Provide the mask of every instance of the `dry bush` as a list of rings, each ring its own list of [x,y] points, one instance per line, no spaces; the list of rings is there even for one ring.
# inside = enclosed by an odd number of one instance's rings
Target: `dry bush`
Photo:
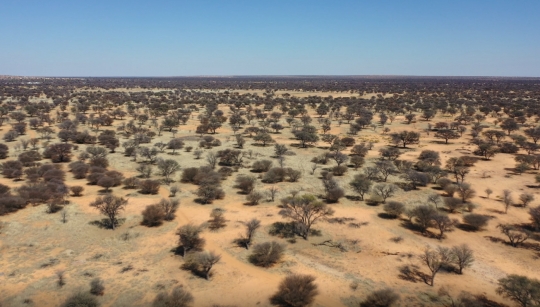
[[[181,202],[177,199],[172,199],[168,198],[170,199],[161,199],[159,203],[156,205],[159,205],[163,211],[164,213],[164,220],[169,221],[173,220],[175,217],[175,213],[179,207]]]
[[[202,231],[202,227],[191,224],[186,225],[182,226],[178,229],[176,233],[179,237],[179,248],[181,248],[184,256],[191,251],[201,250],[204,246],[205,240],[199,236]]]
[[[98,307],[102,305],[99,302],[95,297],[88,293],[83,292],[79,292],[70,296],[61,306],[62,307]]]
[[[398,301],[400,296],[391,289],[387,287],[386,289],[376,290],[369,294],[366,298],[360,305],[360,307],[388,307],[395,306]]]
[[[383,209],[385,213],[392,217],[396,218],[398,217],[404,212],[405,208],[404,204],[400,202],[394,201],[389,201],[384,205]]]
[[[274,305],[288,307],[301,307],[310,305],[319,293],[317,285],[314,283],[315,277],[308,275],[299,275],[296,274],[288,276],[283,280],[281,282],[276,293],[270,298],[270,302]]]
[[[123,183],[125,188],[128,189],[135,189],[139,187],[140,185],[140,180],[136,177],[129,177],[125,179],[124,179]]]
[[[252,168],[253,171],[256,172],[266,172],[270,169],[272,165],[272,161],[268,160],[261,160],[253,163]]]
[[[199,196],[200,197],[196,200],[203,204],[208,204],[214,202],[212,201],[218,199],[222,199],[225,197],[225,193],[221,187],[217,185],[201,185],[197,191],[197,196]]]
[[[73,196],[77,197],[81,196],[83,191],[84,191],[84,187],[80,186],[73,186],[69,188],[71,189],[70,190],[73,194]]]
[[[94,295],[101,296],[104,294],[105,288],[103,281],[99,278],[94,278],[90,283],[90,293]]]
[[[157,194],[159,191],[160,186],[160,182],[156,180],[147,179],[142,181],[139,183],[140,193],[145,194]]]
[[[213,266],[219,262],[222,256],[213,252],[209,252],[205,251],[205,252],[196,253],[188,255],[185,259],[182,269],[193,271],[191,272],[208,280],[210,276],[210,272]]]
[[[211,219],[207,222],[209,222],[209,229],[214,230],[216,230],[222,228],[226,226],[226,220],[224,216],[224,212],[223,209],[218,208],[214,208],[210,214]]]
[[[248,194],[252,192],[255,186],[256,180],[257,180],[254,176],[238,175],[236,179],[236,185],[233,187],[240,189],[243,194]]]
[[[254,264],[258,266],[267,267],[271,266],[276,263],[282,258],[284,251],[285,247],[282,245],[274,241],[268,242],[257,244],[253,247],[253,252],[249,257],[249,261]]]
[[[248,202],[248,204],[253,206],[258,205],[260,201],[264,198],[264,194],[260,192],[256,191],[253,191],[247,195],[246,198]]]
[[[8,157],[9,153],[9,149],[7,145],[3,144],[0,144],[0,159],[4,159]]]
[[[286,172],[284,168],[274,167],[264,174],[262,181],[266,183],[275,183],[284,181],[286,176]]]
[[[186,290],[181,286],[176,286],[170,293],[164,292],[159,293],[156,297],[152,303],[152,307],[188,307],[193,306],[194,297]]]
[[[162,224],[165,217],[165,213],[162,207],[158,204],[154,204],[152,205],[148,205],[142,212],[143,219],[141,223],[141,224],[149,227],[153,227],[158,226]]]

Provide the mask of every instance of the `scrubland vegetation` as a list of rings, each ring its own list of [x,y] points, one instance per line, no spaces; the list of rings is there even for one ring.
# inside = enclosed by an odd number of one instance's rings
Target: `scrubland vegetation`
[[[0,306],[350,306],[540,306],[540,207],[538,193],[540,186],[540,83],[539,79],[451,78],[265,78],[108,78],[40,78],[0,78],[0,222]]]

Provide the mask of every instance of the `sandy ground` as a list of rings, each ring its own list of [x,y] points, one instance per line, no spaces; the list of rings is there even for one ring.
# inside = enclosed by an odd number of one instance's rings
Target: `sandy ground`
[[[364,202],[342,198],[338,204],[332,204],[336,217],[350,217],[363,226],[354,229],[345,224],[321,222],[314,226],[323,233],[306,241],[299,238],[293,243],[268,235],[268,229],[273,222],[280,221],[278,202],[264,202],[257,206],[244,206],[245,198],[233,187],[235,174],[223,183],[226,197],[209,205],[201,205],[194,202],[196,186],[177,182],[182,191],[179,195],[181,205],[174,220],[156,228],[141,227],[141,211],[148,205],[168,196],[168,186],[162,185],[159,195],[148,196],[120,187],[113,188],[113,194],[128,197],[129,203],[121,217],[126,221],[116,230],[101,229],[91,223],[102,218],[89,204],[99,193],[100,187],[86,185],[86,181],[73,179],[68,173],[67,185],[82,185],[85,189],[83,197],[70,197],[68,222],[63,225],[59,214],[46,214],[44,206],[30,207],[0,219],[8,224],[0,236],[0,301],[6,306],[29,306],[23,300],[30,299],[34,306],[57,306],[75,290],[89,291],[89,281],[98,276],[105,281],[105,295],[99,298],[104,306],[148,306],[158,291],[171,289],[175,285],[183,285],[195,296],[195,306],[209,306],[216,303],[243,306],[269,306],[269,297],[275,292],[280,281],[289,273],[313,274],[320,291],[313,306],[354,306],[371,291],[389,286],[402,295],[401,306],[436,306],[432,299],[439,286],[449,287],[454,294],[464,291],[486,295],[490,300],[510,304],[495,293],[497,280],[510,273],[536,277],[540,276],[539,249],[514,248],[489,238],[505,239],[495,227],[500,223],[524,223],[529,220],[525,208],[511,207],[508,214],[501,214],[504,205],[497,199],[504,189],[513,190],[515,200],[521,192],[530,192],[537,196],[533,206],[540,200],[532,171],[515,176],[510,169],[514,167],[513,155],[497,154],[491,161],[478,161],[465,181],[471,183],[478,195],[472,201],[480,206],[476,211],[493,217],[485,231],[469,232],[458,229],[448,234],[443,241],[423,236],[402,226],[400,221],[379,218],[383,206],[369,206]],[[213,268],[213,275],[209,282],[179,268],[184,260],[173,252],[177,244],[176,228],[187,223],[206,223],[212,208],[224,208],[228,222],[225,228],[216,232],[205,231],[202,236],[206,239],[205,249],[222,254],[222,260]],[[417,257],[427,247],[452,246],[466,243],[474,250],[476,262],[461,275],[445,272],[438,273],[434,289],[421,281],[413,282],[399,278],[399,267],[408,264],[417,265],[423,273],[429,273]],[[255,235],[255,242],[277,241],[287,245],[285,256],[279,264],[267,269],[254,266],[247,261],[250,252],[232,243],[244,230],[242,222],[252,218],[262,219],[263,228]],[[296,155],[286,157],[286,165],[302,171],[304,175],[298,183],[279,183],[278,199],[294,189],[320,195],[322,186],[318,177],[321,169],[311,176],[309,159],[325,151],[315,147],[307,149],[293,148]],[[427,148],[440,151],[443,165],[448,158],[460,156],[475,149],[468,142],[468,135],[444,145],[422,132],[421,144],[411,146],[401,158],[415,161],[420,151]],[[408,206],[425,203],[427,193],[442,193],[430,186],[414,191],[399,193],[391,199],[402,201]],[[136,163],[122,154],[122,148],[108,156],[111,167],[124,173],[126,177],[135,174]],[[379,140],[368,156],[368,165],[378,158],[378,149],[388,144],[379,127],[378,131],[362,130],[355,139]],[[182,151],[179,155],[160,154],[161,157],[177,159],[183,167],[205,165],[205,159],[195,160],[192,153]],[[262,158],[272,159],[273,146],[256,147],[249,138],[244,150],[253,150],[252,162]],[[406,126],[399,117],[388,127],[393,131],[424,129],[425,121]],[[232,131],[225,124],[216,135],[223,143],[219,149],[233,146]],[[328,239],[348,243],[349,249],[346,253],[330,247],[312,245]],[[288,129],[281,134],[271,134],[279,144],[295,144]],[[178,136],[191,136],[198,122],[190,120],[186,126],[180,126]],[[351,170],[338,179],[349,195],[348,182],[358,171]],[[66,286],[57,287],[55,273],[60,270],[66,272]],[[333,126],[331,133],[344,135],[349,125]],[[23,183],[1,178],[0,182],[15,187]],[[152,142],[169,140],[172,136],[166,132]],[[487,200],[483,191],[489,186],[495,193]],[[271,186],[258,181],[257,189],[264,191]],[[451,120],[447,117],[436,117],[433,122]],[[403,237],[401,243],[393,243],[390,238]],[[390,176],[389,182],[401,181],[400,177]],[[249,175],[249,169],[241,169],[239,173]],[[196,142],[188,141],[186,145],[196,146]],[[461,212],[451,216],[460,219]],[[11,151],[11,157],[20,153]]]

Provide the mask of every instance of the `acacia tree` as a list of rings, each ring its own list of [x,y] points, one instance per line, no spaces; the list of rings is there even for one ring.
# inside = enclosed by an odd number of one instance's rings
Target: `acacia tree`
[[[261,224],[260,220],[254,218],[244,223],[246,228],[246,233],[238,239],[236,240],[239,245],[242,245],[246,247],[246,249],[249,249],[256,231],[260,228]]]
[[[157,166],[160,173],[160,175],[164,176],[165,178],[166,183],[167,183],[171,182],[170,177],[179,170],[180,170],[180,164],[176,161],[172,159],[158,159],[157,162]]]
[[[117,218],[120,212],[120,211],[124,210],[128,203],[126,199],[112,195],[107,195],[102,197],[98,197],[95,201],[90,204],[90,206],[95,208],[99,210],[101,214],[106,215],[109,220],[108,226],[114,230],[117,224]]]
[[[390,134],[392,141],[396,146],[397,147],[400,143],[404,149],[407,146],[405,145],[418,143],[420,138],[420,134],[418,132],[410,131],[400,131],[402,132],[394,133]]]
[[[474,261],[474,257],[473,252],[468,245],[464,244],[461,245],[452,247],[451,252],[453,262],[458,265],[458,274],[462,274],[463,269],[467,267],[470,267]]]
[[[434,280],[436,275],[445,264],[449,262],[450,258],[450,253],[448,248],[438,247],[437,251],[429,248],[424,251],[420,256],[421,261],[427,266],[431,273],[430,285],[433,287],[434,285]]]
[[[319,219],[333,215],[334,211],[324,203],[320,201],[313,195],[306,194],[299,196],[292,196],[282,199],[282,210],[278,213],[283,217],[292,219],[295,222],[300,236],[307,240],[311,229],[312,225],[316,223]]]
[[[435,137],[446,140],[445,141],[445,144],[448,144],[448,140],[451,139],[458,139],[460,136],[460,134],[454,130],[446,129],[441,129],[443,130],[438,130],[435,135]]]
[[[531,307],[540,306],[540,281],[536,279],[530,279],[525,276],[515,275],[517,274],[512,274],[498,280],[497,294],[501,295],[514,301],[522,307]]]
[[[364,195],[369,192],[370,189],[373,183],[373,182],[366,177],[366,175],[362,174],[359,174],[355,175],[353,180],[349,183],[350,186],[353,190],[355,192],[359,195],[361,200],[364,200]]]

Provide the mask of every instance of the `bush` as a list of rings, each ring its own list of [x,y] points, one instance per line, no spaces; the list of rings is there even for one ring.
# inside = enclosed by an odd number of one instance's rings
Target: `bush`
[[[464,216],[463,219],[464,223],[468,225],[475,230],[480,230],[484,228],[487,224],[490,218],[488,216],[479,214],[472,213]]]
[[[153,180],[147,179],[142,181],[141,181],[139,186],[140,190],[140,193],[145,194],[158,194],[160,186],[160,182],[156,180]]]
[[[387,289],[377,290],[368,295],[366,299],[359,305],[362,307],[389,307],[394,306],[397,301],[399,300],[400,296],[391,289],[389,288],[385,288]]]
[[[149,227],[153,227],[161,225],[165,217],[165,213],[163,209],[160,205],[156,204],[152,204],[154,205],[148,205],[142,213],[143,219],[141,224]]]
[[[252,170],[255,172],[266,172],[270,169],[272,165],[272,161],[268,160],[259,160],[261,161],[256,161],[252,166]]]
[[[130,178],[126,178],[123,183],[125,187],[125,188],[130,189],[134,189],[140,186],[140,180],[136,177],[128,177]]]
[[[151,307],[187,307],[192,306],[194,299],[190,292],[189,292],[182,287],[178,286],[172,289],[170,294],[165,292],[159,293],[154,300]]]
[[[73,295],[68,298],[61,306],[62,307],[98,307],[101,305],[95,297],[88,293],[81,292]]]
[[[84,187],[80,186],[73,186],[69,188],[71,189],[70,190],[73,194],[73,196],[77,197],[81,196],[83,191],[84,191]]]
[[[81,179],[85,178],[87,174],[90,169],[90,166],[85,163],[81,161],[77,161],[69,164],[69,168],[71,172],[72,172],[75,179]]]
[[[314,283],[315,277],[308,275],[300,275],[294,274],[286,277],[280,284],[278,288],[278,292],[273,295],[270,299],[271,303],[275,305],[301,307],[310,305],[314,300],[315,296],[318,295],[317,285]]]
[[[236,183],[235,187],[241,190],[242,193],[247,194],[251,193],[255,187],[256,179],[255,177],[251,176],[242,175],[238,175],[236,179]]]
[[[202,228],[200,226],[196,226],[192,224],[189,224],[182,226],[178,229],[176,233],[179,237],[179,246],[182,250],[184,256],[189,252],[193,250],[200,250],[204,247],[205,241],[204,239],[200,237],[200,233],[202,232]]]
[[[258,205],[259,203],[264,197],[263,193],[257,191],[253,191],[249,193],[246,198],[248,201],[250,206],[251,205]]]
[[[222,199],[225,197],[225,193],[219,186],[215,185],[201,185],[198,190],[197,194],[199,197],[199,201],[204,204],[208,204],[212,202],[213,200],[218,199]]]
[[[395,201],[389,201],[384,205],[383,210],[389,215],[395,218],[399,217],[404,211],[405,207],[403,203]]]
[[[284,246],[276,242],[272,241],[273,242],[268,242],[257,244],[253,247],[253,252],[249,257],[249,261],[255,265],[265,267],[271,266],[276,263],[282,258],[284,250]]]
[[[34,150],[30,150],[22,153],[18,156],[18,160],[26,167],[32,166],[36,164],[36,162],[42,160],[42,156],[39,152]]]
[[[326,201],[332,203],[338,202],[340,198],[344,197],[345,195],[345,191],[341,188],[337,186],[328,190],[325,196]]]
[[[27,200],[23,198],[18,196],[3,196],[1,197],[0,198],[0,215],[4,215],[13,212],[17,211],[24,208],[27,204]]]
[[[270,183],[275,183],[284,181],[285,177],[286,177],[286,173],[285,169],[277,167],[273,167],[275,168],[271,168],[268,172],[267,171],[263,177],[263,182]]]
[[[3,144],[0,144],[0,159],[4,159],[8,157],[9,153],[9,149],[7,145]]]
[[[344,165],[339,165],[341,166],[334,166],[332,169],[332,171],[333,175],[337,176],[341,176],[345,174],[348,170],[348,167]]]
[[[104,294],[105,288],[103,284],[103,281],[99,278],[94,278],[90,283],[90,288],[91,286],[90,292],[91,294],[100,296]]]

